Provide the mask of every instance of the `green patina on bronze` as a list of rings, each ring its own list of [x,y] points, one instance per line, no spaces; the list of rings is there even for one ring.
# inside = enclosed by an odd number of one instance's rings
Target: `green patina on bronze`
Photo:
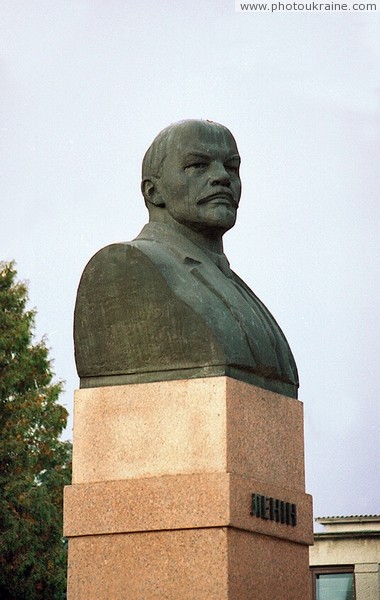
[[[227,128],[214,122],[189,120],[172,125],[158,135],[144,157],[142,175],[142,191],[149,214],[149,222],[134,241],[111,245],[99,251],[86,266],[80,282],[75,309],[74,332],[76,364],[82,387],[92,387],[210,376],[227,375],[291,397],[297,397],[298,379],[296,364],[284,334],[269,311],[249,288],[231,269],[223,252],[222,237],[235,223],[241,192],[239,171],[240,159],[235,140]]]

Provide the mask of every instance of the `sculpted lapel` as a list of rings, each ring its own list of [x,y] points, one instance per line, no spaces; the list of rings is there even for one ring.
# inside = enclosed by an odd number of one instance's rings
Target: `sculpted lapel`
[[[167,279],[168,284],[183,301],[197,311],[216,334],[222,345],[229,364],[248,367],[263,376],[284,380],[297,386],[298,382],[296,366],[285,336],[269,311],[246,284],[230,269],[228,262],[224,255],[214,257],[204,251],[190,240],[170,227],[155,223],[148,223],[134,242],[157,266]],[[218,266],[217,262],[221,262],[224,271]]]

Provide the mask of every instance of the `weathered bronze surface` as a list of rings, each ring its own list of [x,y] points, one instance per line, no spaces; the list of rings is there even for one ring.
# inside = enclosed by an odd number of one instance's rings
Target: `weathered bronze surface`
[[[158,135],[144,157],[142,175],[142,190],[149,213],[149,222],[133,242],[113,244],[99,251],[86,266],[80,282],[75,309],[74,330],[76,364],[82,387],[89,387],[221,375],[227,375],[293,397],[297,397],[298,381],[296,365],[285,336],[269,311],[248,287],[231,269],[223,252],[222,235],[235,224],[241,191],[239,168],[240,160],[235,140],[229,130],[215,122],[190,120],[171,125]]]

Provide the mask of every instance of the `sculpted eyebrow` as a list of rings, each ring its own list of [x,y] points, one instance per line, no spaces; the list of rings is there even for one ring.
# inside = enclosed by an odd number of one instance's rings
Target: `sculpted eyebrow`
[[[186,155],[186,160],[194,158],[200,158],[204,159],[211,160],[212,158],[209,154],[201,152],[191,152]],[[236,155],[229,156],[226,160],[225,162],[233,161],[237,160],[240,164],[240,157],[238,154],[234,154]]]
[[[210,160],[210,155],[206,153],[198,152],[191,152],[186,155],[186,159],[199,158]]]
[[[241,160],[239,154],[236,154],[231,156],[226,160],[226,162],[231,161],[235,161],[239,162],[240,165]]]

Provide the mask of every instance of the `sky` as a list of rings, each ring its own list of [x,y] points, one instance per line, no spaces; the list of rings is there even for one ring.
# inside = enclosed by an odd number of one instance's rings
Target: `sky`
[[[156,134],[170,123],[186,118],[212,119],[226,125],[234,133],[241,155],[243,192],[236,226],[224,237],[224,248],[232,267],[267,305],[284,331],[297,361],[301,383],[299,396],[305,407],[306,490],[314,496],[314,516],[380,514],[379,402],[380,380],[379,357],[380,155],[380,2],[376,12],[266,11],[236,12],[232,0],[0,0],[1,176],[0,260],[16,260],[19,278],[29,282],[30,307],[36,307],[36,341],[45,335],[57,378],[66,382],[61,401],[71,413],[65,437],[72,436],[73,392],[79,386],[73,357],[72,324],[77,284],[86,263],[97,250],[109,243],[134,239],[148,219],[140,190],[141,158]]]

